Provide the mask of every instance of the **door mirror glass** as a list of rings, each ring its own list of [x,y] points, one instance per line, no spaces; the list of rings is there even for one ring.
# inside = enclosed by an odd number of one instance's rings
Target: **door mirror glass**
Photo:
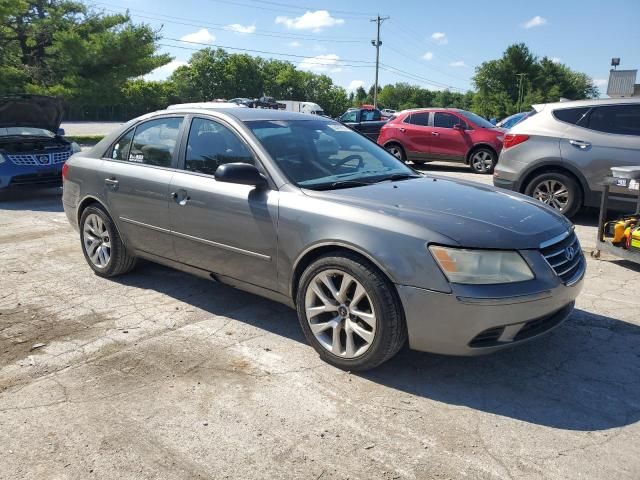
[[[233,183],[254,186],[259,188],[263,188],[267,186],[267,180],[258,170],[254,165],[243,163],[229,163],[219,166],[215,172],[215,179],[220,182]]]

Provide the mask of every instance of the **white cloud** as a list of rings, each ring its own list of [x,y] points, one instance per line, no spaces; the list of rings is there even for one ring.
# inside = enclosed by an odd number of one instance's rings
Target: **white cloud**
[[[428,51],[421,57],[425,60],[429,61],[433,59],[434,55],[432,52]]]
[[[163,80],[170,76],[178,67],[183,66],[189,64],[185,61],[179,60],[173,60],[168,63],[162,66],[155,69],[151,72],[143,77],[146,80]]]
[[[303,45],[299,42],[297,41],[294,41],[287,43],[287,46],[295,48],[302,46]]]
[[[360,80],[352,80],[347,87],[347,91],[354,91],[361,87],[363,87],[363,89],[365,85],[364,81]]]
[[[327,48],[323,46],[317,44],[313,46],[313,51],[319,53],[326,52]]]
[[[449,66],[454,67],[467,67],[467,66],[463,60],[459,60],[450,63]]]
[[[440,45],[444,45],[448,43],[448,39],[445,33],[443,32],[435,32],[431,35],[431,39],[436,43]]]
[[[561,63],[561,59],[558,57],[553,57],[549,60],[552,60],[550,61],[557,64]]]
[[[524,29],[528,29],[544,25],[548,22],[546,19],[540,16],[535,16],[523,24]]]
[[[593,79],[593,84],[597,87],[601,88],[607,86],[608,84],[608,80],[606,79]]]
[[[310,30],[314,32],[318,32],[325,28],[343,24],[345,20],[333,17],[332,17],[327,10],[318,10],[313,12],[309,11],[302,15],[303,16],[293,18],[285,16],[280,16],[276,17],[275,22],[277,24],[284,24],[288,29],[301,30]]]
[[[244,26],[236,23],[237,24],[231,24],[226,26],[225,29],[239,34],[250,34],[255,32],[256,30],[256,26],[254,25],[248,25]]]
[[[340,57],[335,54],[323,54],[312,57],[307,57],[299,64],[299,68],[305,70],[316,72],[339,72],[343,69],[338,64]]]
[[[206,43],[215,41],[216,37],[212,34],[205,27],[195,32],[182,36],[180,39],[187,42]]]

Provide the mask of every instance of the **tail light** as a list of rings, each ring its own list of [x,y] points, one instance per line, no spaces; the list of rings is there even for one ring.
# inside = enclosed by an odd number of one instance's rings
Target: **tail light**
[[[67,163],[65,163],[62,168],[62,179],[65,180],[66,180],[68,171],[69,168]]]
[[[513,147],[526,141],[529,139],[529,135],[518,134],[505,134],[503,142],[503,149],[507,149]]]

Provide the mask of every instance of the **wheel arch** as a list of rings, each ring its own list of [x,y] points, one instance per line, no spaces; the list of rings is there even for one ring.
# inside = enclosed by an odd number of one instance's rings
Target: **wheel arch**
[[[126,248],[125,238],[122,233],[117,223],[107,207],[101,200],[94,196],[88,195],[81,200],[78,205],[76,212],[76,220],[79,228],[81,228],[80,222],[82,215],[83,211],[87,208],[92,205],[97,205],[101,207],[111,219],[119,235]]]
[[[499,155],[499,154],[495,148],[495,147],[488,143],[479,143],[472,146],[472,147],[467,154],[465,158],[465,164],[469,166],[471,157],[475,152],[481,148],[486,148],[490,150],[495,154],[496,158],[496,162],[497,162]]]
[[[536,165],[524,173],[517,189],[519,193],[524,193],[529,182],[536,176],[541,174],[554,172],[557,173],[567,174],[576,180],[581,190],[583,201],[583,203],[586,203],[590,195],[590,190],[587,181],[579,170],[568,164],[557,161],[551,161]]]
[[[383,275],[387,278],[389,282],[393,285],[394,294],[397,295],[394,279],[385,268],[368,253],[352,245],[339,242],[330,242],[313,245],[302,252],[294,263],[289,287],[289,291],[294,305],[295,305],[300,278],[307,267],[318,258],[328,253],[345,254],[355,255],[378,270]]]

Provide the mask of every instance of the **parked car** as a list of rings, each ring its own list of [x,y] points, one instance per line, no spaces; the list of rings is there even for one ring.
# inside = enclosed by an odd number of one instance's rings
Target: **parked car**
[[[468,164],[475,173],[492,173],[501,150],[504,130],[496,128],[485,119],[471,112],[457,109],[439,109],[432,108],[408,110],[398,113],[381,130],[378,143],[399,159],[403,161],[412,161],[419,164],[431,161],[453,161]]]
[[[383,117],[391,118],[396,112],[396,110],[386,108],[381,110],[381,113]]]
[[[193,108],[214,109],[237,108],[247,108],[247,106],[241,103],[229,101],[230,102],[201,102],[189,103],[173,104],[168,106],[167,109],[171,110],[176,109]]]
[[[520,112],[507,117],[499,122],[497,122],[496,127],[501,128],[508,130],[535,112],[528,111],[526,112]]]
[[[610,175],[610,167],[636,165],[640,164],[640,98],[597,99],[534,105],[536,113],[514,127],[505,135],[504,146],[494,176],[494,185],[529,195],[547,204],[568,216],[572,216],[583,206],[598,206],[603,188],[600,184],[605,176]],[[628,210],[635,210],[633,198],[625,194],[625,190],[612,187],[612,205]]]
[[[302,113],[306,113],[324,116],[325,114],[321,106],[313,102],[300,101],[286,100],[278,100],[278,103],[285,105],[285,110],[295,112]]]
[[[336,119],[351,128],[361,133],[375,142],[379,135],[381,129],[386,123],[389,120],[381,114],[381,111],[372,107],[366,107],[362,108],[351,108],[342,115]]]
[[[38,187],[42,188],[60,186],[62,182],[61,172],[65,161],[74,153],[81,149],[78,145],[63,138],[64,131],[60,129],[63,111],[62,100],[53,97],[25,94],[0,97],[0,190],[10,188]]]
[[[570,313],[582,284],[585,262],[571,224],[565,217],[532,199],[474,183],[420,175],[370,141],[338,122],[318,116],[271,110],[241,109],[213,110],[191,109],[156,112],[131,121],[86,152],[74,156],[65,164],[63,206],[70,223],[79,231],[82,250],[89,265],[98,276],[111,277],[130,271],[140,257],[274,299],[296,308],[305,336],[325,361],[348,370],[370,369],[392,357],[408,341],[411,348],[445,354],[472,355],[491,352],[529,340],[559,325]]]

